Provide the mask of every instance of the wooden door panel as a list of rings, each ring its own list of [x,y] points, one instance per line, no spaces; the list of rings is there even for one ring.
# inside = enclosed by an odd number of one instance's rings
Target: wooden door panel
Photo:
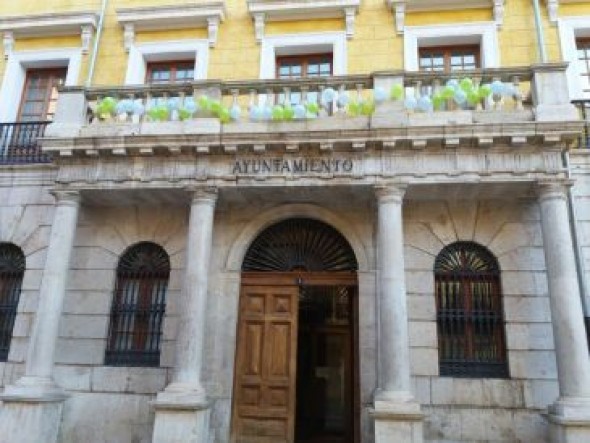
[[[232,419],[232,441],[236,443],[294,443],[294,429],[296,386],[296,351],[298,304],[298,288],[294,286],[243,286],[240,301],[240,313],[237,348]]]

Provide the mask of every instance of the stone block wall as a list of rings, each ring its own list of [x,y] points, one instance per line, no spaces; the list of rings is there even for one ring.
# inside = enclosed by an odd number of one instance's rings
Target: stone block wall
[[[557,397],[556,369],[538,208],[534,200],[510,201],[407,201],[404,205],[405,251],[412,369],[416,394],[426,414],[425,437],[429,442],[546,442],[547,427],[539,413]],[[60,437],[61,442],[150,442],[154,413],[149,403],[169,382],[174,361],[174,343],[184,262],[188,205],[161,206],[156,204],[108,206],[83,205],[80,214],[56,356],[55,378],[71,395],[65,405]],[[348,192],[333,199],[278,190],[271,197],[261,198],[252,204],[251,198],[221,194],[215,218],[207,323],[205,374],[207,389],[214,401],[211,422],[211,442],[226,443],[230,423],[241,257],[258,232],[268,225],[291,216],[317,217],[332,225],[348,238],[359,258],[359,334],[363,443],[372,441],[372,423],[368,413],[376,384],[377,350],[376,314],[375,209],[373,194]],[[433,265],[436,256],[444,246],[458,240],[474,240],[489,248],[498,258],[501,265],[510,380],[439,378]],[[139,241],[155,241],[170,254],[171,271],[160,368],[119,368],[103,366],[109,317],[118,259],[125,249]],[[28,265],[8,363],[0,364],[1,385],[15,381],[23,371],[53,213],[53,200],[39,176],[35,186],[13,185],[0,187],[0,241],[12,241],[24,249]]]

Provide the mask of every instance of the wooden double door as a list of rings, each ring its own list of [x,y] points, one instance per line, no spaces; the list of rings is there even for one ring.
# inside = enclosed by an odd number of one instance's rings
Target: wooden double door
[[[243,273],[240,299],[232,416],[232,443],[356,443],[358,430],[355,407],[358,403],[357,392],[356,346],[357,288],[356,274],[344,273]]]

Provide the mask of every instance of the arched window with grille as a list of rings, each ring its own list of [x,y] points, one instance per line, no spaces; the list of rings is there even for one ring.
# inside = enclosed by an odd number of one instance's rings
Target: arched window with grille
[[[117,270],[117,276],[111,311],[105,362],[106,365],[117,366],[158,366],[160,361],[160,350],[163,322],[166,304],[166,296],[170,270],[170,262],[169,257],[162,247],[150,242],[141,242],[129,248],[120,258]]]
[[[461,241],[449,245],[442,250],[435,261],[435,277],[440,375],[458,377],[508,377],[500,275],[500,270],[497,260],[489,250],[475,243]]]
[[[24,254],[18,246],[10,243],[0,243],[0,361],[7,361],[14,326],[24,273],[26,267]]]

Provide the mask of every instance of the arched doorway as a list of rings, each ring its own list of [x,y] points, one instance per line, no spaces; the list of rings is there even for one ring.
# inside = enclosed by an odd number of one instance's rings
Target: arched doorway
[[[356,273],[358,266],[353,250],[345,238],[331,226],[313,219],[292,218],[268,227],[251,243],[243,262],[237,339],[232,418],[232,443],[353,443],[359,440],[356,408],[358,404],[357,337],[358,286]]]

